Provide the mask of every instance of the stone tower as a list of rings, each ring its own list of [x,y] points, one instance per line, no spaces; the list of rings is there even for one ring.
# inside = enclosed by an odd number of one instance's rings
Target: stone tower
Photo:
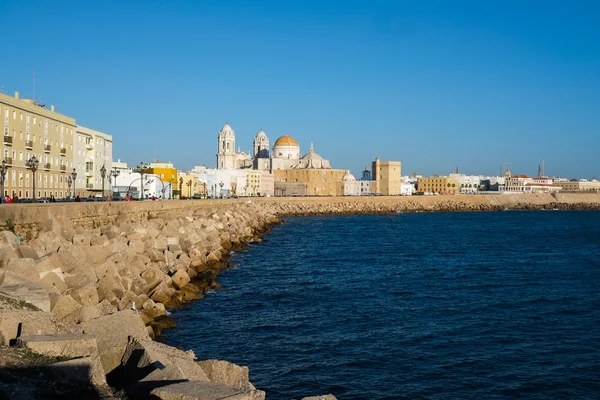
[[[235,133],[227,122],[220,131],[218,135],[217,169],[228,169],[235,168],[236,159],[235,146]]]

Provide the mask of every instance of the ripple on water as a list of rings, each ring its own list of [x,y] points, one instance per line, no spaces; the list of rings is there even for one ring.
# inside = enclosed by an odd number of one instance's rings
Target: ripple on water
[[[232,255],[237,268],[225,271],[219,279],[225,289],[212,292],[203,299],[173,312],[178,328],[166,331],[161,341],[192,348],[200,358],[221,358],[250,367],[252,383],[268,392],[268,399],[285,399],[330,392],[342,399],[401,399],[562,398],[598,398],[600,393],[600,297],[598,287],[600,280],[600,212],[513,212],[509,213],[429,213],[364,216],[333,216],[290,218],[262,243],[253,245],[249,251]]]

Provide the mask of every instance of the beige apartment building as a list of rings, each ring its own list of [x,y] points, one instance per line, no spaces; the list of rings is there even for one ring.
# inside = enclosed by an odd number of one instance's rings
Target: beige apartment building
[[[418,179],[417,192],[426,193],[448,194],[452,195],[454,194],[458,194],[460,190],[458,181],[456,178],[444,176],[434,176],[432,177],[423,177]]]
[[[75,130],[73,158],[74,164],[74,168],[77,174],[76,179],[75,194],[82,196],[105,196],[109,194],[111,189],[112,151],[112,136],[89,128],[78,125]],[[102,169],[104,168],[104,177],[102,177]]]
[[[374,182],[372,189],[374,193],[386,195],[400,195],[401,191],[401,162],[397,161],[381,161],[378,157],[372,164],[372,178]]]
[[[558,182],[554,182],[554,185],[558,185],[558,186],[562,187],[562,191],[576,192],[593,191],[600,191],[600,181],[594,180],[589,181],[576,181]]]
[[[47,109],[41,104],[30,99],[21,99],[16,91],[14,97],[0,93],[0,111],[2,118],[3,141],[0,145],[0,151],[6,164],[9,168],[5,178],[4,193],[12,197],[16,195],[20,198],[31,198],[33,194],[33,173],[26,165],[27,161],[35,156],[39,163],[35,176],[35,185],[36,197],[48,197],[52,195],[58,198],[66,196],[73,189],[69,187],[69,177],[73,167],[73,141],[76,124],[75,119],[60,114],[54,111],[54,105]]]

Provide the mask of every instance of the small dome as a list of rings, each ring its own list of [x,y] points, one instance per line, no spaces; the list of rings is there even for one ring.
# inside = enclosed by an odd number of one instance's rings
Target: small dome
[[[343,181],[346,182],[351,182],[356,181],[355,177],[351,174],[350,170],[347,170],[343,178]]]
[[[232,131],[232,130],[231,126],[227,123],[222,127],[221,131]]]
[[[257,133],[256,138],[263,137],[267,137],[265,132],[262,129]]]
[[[296,140],[293,137],[286,135],[279,137],[274,144],[274,148],[276,146],[296,146],[300,147]]]

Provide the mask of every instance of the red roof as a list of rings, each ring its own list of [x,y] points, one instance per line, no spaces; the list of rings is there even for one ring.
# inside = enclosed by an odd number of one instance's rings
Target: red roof
[[[526,175],[513,175],[515,176],[511,176],[511,178],[532,178]]]

